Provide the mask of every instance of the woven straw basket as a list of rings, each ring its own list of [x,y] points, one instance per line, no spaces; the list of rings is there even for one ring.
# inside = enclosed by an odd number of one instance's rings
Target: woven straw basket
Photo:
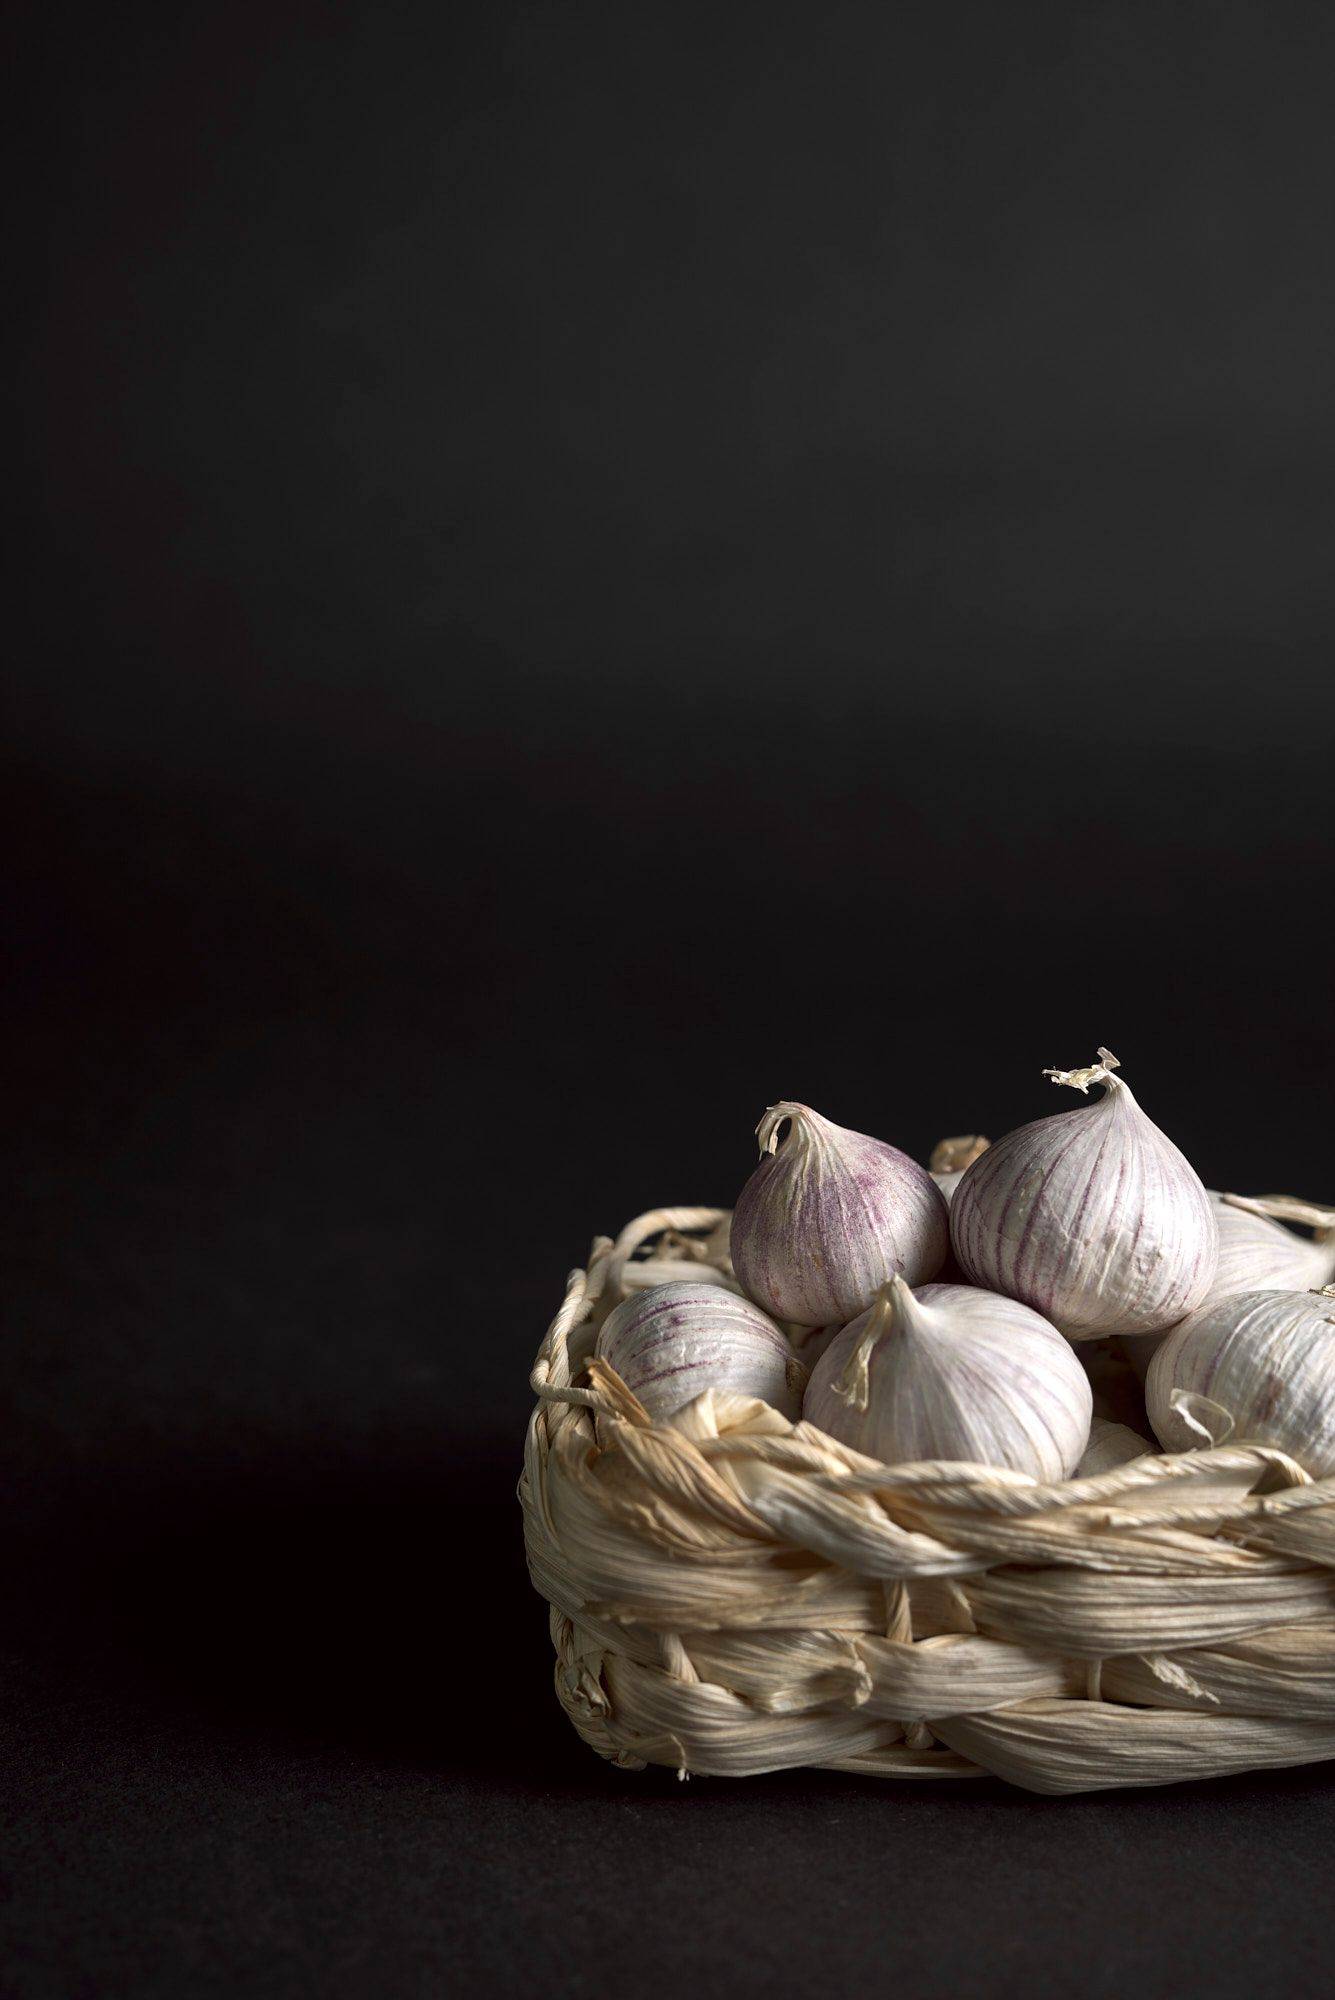
[[[599,1324],[627,1292],[683,1276],[736,1286],[727,1257],[727,1212],[699,1208],[656,1210],[594,1244],[588,1269],[575,1271],[532,1371],[536,1396],[520,1488],[531,1580],[550,1605],[558,1699],[584,1741],[615,1764],[737,1777],[804,1765],[899,1779],[996,1776],[1043,1794],[1164,1783],[1335,1758],[1335,1477],[1314,1483],[1280,1451],[1243,1445],[1141,1459],[1100,1475],[1049,1486],[999,1469],[937,1462],[887,1468],[756,1401],[712,1391],[667,1423],[654,1425],[619,1378],[591,1353]]]

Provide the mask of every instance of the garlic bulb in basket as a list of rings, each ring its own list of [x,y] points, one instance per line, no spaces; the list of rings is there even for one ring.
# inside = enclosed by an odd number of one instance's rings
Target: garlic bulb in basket
[[[963,1135],[941,1140],[933,1150],[929,1163],[929,1170],[936,1184],[949,1204],[964,1172],[991,1144],[984,1135]]]
[[[1096,1475],[1155,1451],[1155,1445],[1129,1426],[1096,1416],[1092,1420],[1088,1443],[1076,1469],[1075,1476],[1083,1478]]]
[[[1096,1065],[1075,1072],[1044,1071],[1056,1081],[1086,1092],[1091,1083],[1102,1083],[1104,1095],[1091,1105],[1036,1121],[998,1140],[967,1169],[950,1208],[952,1244],[958,1264],[969,1280],[1030,1304],[1075,1341],[1115,1333],[1153,1333],[1174,1324],[1207,1298],[1219,1253],[1214,1212],[1205,1190],[1188,1161],[1144,1113],[1114,1070],[1118,1060],[1102,1048]]]
[[[787,1329],[791,1345],[809,1372],[815,1363],[842,1330],[843,1322],[836,1321],[824,1326],[806,1327],[790,1322]]]
[[[655,1420],[665,1419],[711,1387],[758,1397],[791,1418],[797,1417],[807,1373],[780,1330],[755,1305],[718,1285],[675,1280],[627,1297],[609,1315],[598,1335],[595,1353],[612,1367]]]
[[[1069,1477],[1085,1449],[1091,1425],[1092,1395],[1087,1376],[1068,1341],[1036,1312],[1015,1301],[965,1285],[928,1284],[915,1293],[897,1276],[881,1290],[872,1306],[843,1330],[815,1365],[804,1402],[803,1417],[843,1442],[885,1464],[940,1459],[1007,1467],[1049,1482]]]
[[[1197,1311],[1206,1310],[1217,1301],[1249,1291],[1274,1290],[1304,1291],[1335,1280],[1335,1211],[1288,1196],[1246,1197],[1209,1191],[1219,1234],[1219,1259],[1209,1294]],[[1166,1334],[1124,1337],[1122,1345],[1130,1363],[1143,1380],[1154,1351]],[[1315,1238],[1302,1237],[1283,1225],[1285,1221],[1303,1222],[1317,1229]]]
[[[729,1237],[734,1270],[747,1295],[778,1318],[810,1327],[845,1322],[867,1307],[888,1278],[901,1273],[913,1284],[932,1277],[945,1261],[948,1245],[947,1205],[928,1172],[897,1147],[835,1125],[803,1104],[784,1102],[768,1108],[757,1129],[762,1158],[738,1197]]]
[[[1315,1479],[1335,1474],[1335,1288],[1314,1292],[1254,1291],[1219,1301],[1192,1316],[1164,1340],[1151,1362],[1146,1381],[1146,1404],[1154,1431],[1167,1449],[1178,1451],[1227,1442],[1268,1444],[1286,1452]]]
[[[1220,1241],[1218,1266],[1209,1301],[1251,1290],[1291,1289],[1297,1291],[1320,1287],[1335,1280],[1335,1211],[1284,1196],[1246,1197],[1228,1193],[1213,1196]],[[1318,1229],[1315,1238],[1299,1236],[1283,1225],[1285,1221],[1304,1222]]]

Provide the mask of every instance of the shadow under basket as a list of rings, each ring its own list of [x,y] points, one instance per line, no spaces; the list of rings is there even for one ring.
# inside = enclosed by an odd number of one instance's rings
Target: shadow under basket
[[[726,1211],[667,1208],[594,1242],[588,1269],[575,1271],[532,1371],[536,1396],[520,1488],[531,1581],[550,1605],[557,1698],[584,1741],[617,1765],[736,1777],[806,1766],[901,1779],[965,1779],[989,1773],[1041,1794],[1163,1784],[1335,1758],[1335,1477],[1315,1483],[1279,1450],[1245,1445],[1142,1458],[1097,1476],[1048,1485],[996,1468],[941,1462],[883,1466],[754,1400],[712,1391],[665,1423],[652,1423],[616,1374],[591,1357],[598,1326],[626,1293],[682,1276],[737,1288],[728,1260]]]

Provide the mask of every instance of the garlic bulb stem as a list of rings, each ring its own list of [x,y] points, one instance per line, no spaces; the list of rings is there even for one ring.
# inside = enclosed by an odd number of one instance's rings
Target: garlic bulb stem
[[[1313,1228],[1317,1243],[1323,1243],[1335,1235],[1335,1209],[1320,1206],[1295,1197],[1280,1195],[1249,1197],[1224,1192],[1220,1200],[1234,1207],[1274,1220],[1299,1224]]]
[[[787,1122],[794,1127],[793,1137],[802,1125],[801,1115],[806,1108],[794,1102],[782,1102],[767,1108],[756,1128],[756,1135],[761,1156],[774,1155],[778,1150],[780,1128]]]
[[[982,1135],[964,1135],[941,1140],[932,1151],[928,1170],[948,1205],[967,1168],[989,1148],[990,1141]]]
[[[887,1332],[895,1316],[895,1311],[891,1301],[895,1296],[894,1287],[901,1287],[911,1303],[912,1294],[899,1277],[895,1277],[876,1298],[866,1316],[866,1328],[850,1354],[842,1373],[832,1384],[833,1392],[860,1413],[868,1409],[870,1381],[869,1367],[872,1354],[883,1334]]]
[[[1065,1071],[1051,1067],[1043,1069],[1042,1074],[1060,1085],[1076,1089],[1086,1095],[1091,1084],[1098,1082],[1112,1082],[1111,1072],[1121,1067],[1119,1060],[1106,1048],[1100,1047],[1097,1052],[1098,1060],[1094,1065],[1081,1069]]]
[[[979,1134],[970,1134],[941,1139],[933,1149],[929,1162],[929,1171],[935,1176],[960,1174],[990,1146],[989,1138]]]

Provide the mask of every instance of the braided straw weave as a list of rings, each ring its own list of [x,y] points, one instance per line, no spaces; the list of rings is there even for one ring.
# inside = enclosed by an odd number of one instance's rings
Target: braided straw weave
[[[995,1776],[1044,1794],[1162,1783],[1335,1758],[1335,1477],[1314,1483],[1280,1451],[1242,1445],[1140,1459],[1103,1474],[1049,1486],[1001,1469],[937,1462],[887,1468],[754,1400],[711,1391],[667,1423],[654,1425],[616,1374],[591,1356],[598,1325],[626,1292],[682,1276],[736,1286],[727,1257],[727,1212],[666,1208],[595,1242],[587,1271],[576,1269],[532,1371],[536,1396],[520,1489],[531,1580],[550,1605],[558,1699],[584,1741],[618,1765],[739,1776],[804,1765],[896,1778]]]

